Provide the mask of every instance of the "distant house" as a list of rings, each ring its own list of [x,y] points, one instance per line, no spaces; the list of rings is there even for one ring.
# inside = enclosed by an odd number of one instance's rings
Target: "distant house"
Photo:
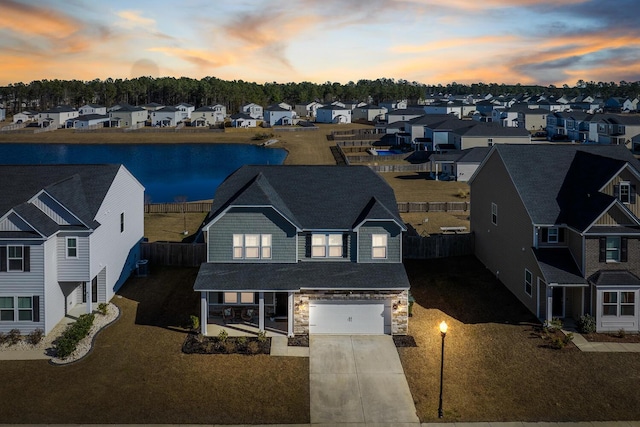
[[[311,119],[316,119],[316,112],[318,108],[322,107],[321,103],[315,101],[311,101],[306,103],[296,104],[294,110],[298,117],[303,117]]]
[[[272,104],[266,107],[268,108],[265,109],[273,109],[276,107],[282,108],[283,109],[292,111],[293,109],[293,107],[289,104],[285,102],[281,102],[273,104]]]
[[[408,105],[407,100],[384,100],[380,102],[379,101],[378,105],[387,109],[387,111],[407,109]]]
[[[351,110],[345,107],[341,107],[336,105],[330,105],[328,106],[324,106],[317,109],[316,122],[321,123],[338,123],[342,124],[347,123],[351,123]]]
[[[144,188],[123,165],[2,165],[0,171],[3,181],[0,192],[0,332],[5,333],[16,328],[24,335],[41,328],[46,335],[66,316],[92,312],[99,303],[108,303],[136,266],[139,256],[139,243],[142,239],[144,230]]]
[[[191,126],[198,127],[209,126],[213,126],[220,123],[224,122],[226,114],[226,108],[220,105],[215,106],[203,106],[198,108],[194,110],[191,116]]]
[[[109,115],[103,114],[89,114],[85,115],[81,115],[76,118],[67,120],[66,128],[85,129],[94,126],[100,125],[104,126],[109,124],[110,119]]]
[[[38,119],[38,112],[27,110],[23,110],[22,112],[14,114],[12,120],[13,123],[19,123],[17,124],[30,122]]]
[[[203,233],[207,247],[207,261],[201,265],[193,287],[201,299],[201,333],[206,336],[210,322],[247,322],[257,328],[289,336],[325,334],[407,335],[408,331],[408,294],[410,285],[402,260],[402,237],[406,227],[400,218],[393,189],[376,173],[366,166],[243,166],[225,179],[216,192],[211,212],[206,218]]]
[[[4,107],[0,107],[0,121],[4,121],[6,118],[6,109]]]
[[[182,121],[183,112],[175,107],[167,106],[149,113],[150,117],[151,126],[168,127],[175,127],[178,123]]]
[[[46,127],[63,128],[69,119],[72,119],[78,117],[78,111],[72,107],[64,105],[60,105],[48,110],[43,111],[38,114],[38,127]]]
[[[195,110],[195,106],[184,102],[175,106],[176,109],[181,112],[181,117],[180,121],[183,121],[191,118],[191,113]]]
[[[249,115],[242,113],[237,113],[230,116],[231,122],[231,127],[240,128],[253,128],[257,126],[257,120]]]
[[[254,103],[248,103],[250,104],[246,104],[241,107],[241,112],[248,115],[257,120],[263,120],[264,116],[263,110],[264,112],[264,110],[262,106]]]
[[[107,110],[105,106],[100,105],[96,104],[86,104],[78,109],[79,116],[88,115],[105,115],[107,114]]]
[[[144,124],[148,119],[148,111],[141,107],[128,105],[129,104],[121,104],[118,109],[109,112],[110,122],[110,127],[129,127]]]
[[[388,124],[393,123],[397,121],[407,121],[426,114],[424,110],[419,108],[412,108],[410,109],[405,109],[389,110],[386,114],[386,120]]]
[[[431,170],[435,172],[436,179],[438,179],[439,173],[443,173],[454,180],[464,182],[469,181],[490,150],[490,147],[476,147],[472,149],[448,151],[450,152],[432,154],[429,159],[431,166]]]
[[[378,106],[365,104],[360,106],[355,107],[352,112],[352,121],[363,120],[363,121],[372,122],[382,120],[384,120],[387,110],[385,107]]]
[[[598,332],[624,331],[634,333],[640,332],[640,208],[636,194],[640,181],[640,162],[623,146],[572,144],[533,144],[524,146],[495,145],[470,181],[471,209],[471,230],[475,236],[475,255],[527,308],[543,322],[550,322],[553,318],[577,320],[584,314],[594,315]]]
[[[290,109],[288,109],[275,105],[264,110],[264,121],[263,125],[270,127],[277,126],[289,126],[294,124],[294,112]]]
[[[522,109],[517,112],[517,121],[518,127],[524,128],[531,132],[542,131],[546,129],[546,118],[550,111],[543,109],[539,108],[533,109],[528,108],[526,109]]]

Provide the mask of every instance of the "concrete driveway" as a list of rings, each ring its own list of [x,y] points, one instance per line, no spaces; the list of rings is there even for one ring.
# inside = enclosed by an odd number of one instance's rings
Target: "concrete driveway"
[[[398,354],[391,336],[312,336],[309,343],[310,361],[310,420],[312,424],[367,423],[388,423],[392,425],[419,425],[415,407]]]

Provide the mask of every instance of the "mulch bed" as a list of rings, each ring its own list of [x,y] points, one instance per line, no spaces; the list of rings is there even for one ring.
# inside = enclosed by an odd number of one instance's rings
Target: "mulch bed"
[[[602,342],[625,343],[640,343],[640,334],[632,334],[624,333],[626,334],[612,333],[592,333],[588,334],[581,334],[587,341],[592,342]]]
[[[293,337],[289,337],[288,340],[288,346],[309,347],[309,337],[307,336],[295,336]]]
[[[224,340],[222,340],[217,337],[206,337],[199,334],[188,334],[182,346],[182,352],[186,354],[241,354],[245,355],[270,354],[271,339],[267,338],[260,340],[255,337],[229,337]]]
[[[417,345],[413,336],[407,335],[394,335],[393,338],[394,343],[396,347],[417,347]]]

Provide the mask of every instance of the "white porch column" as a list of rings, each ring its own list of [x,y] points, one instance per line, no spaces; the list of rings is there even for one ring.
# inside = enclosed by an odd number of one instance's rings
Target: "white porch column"
[[[553,287],[549,286],[547,289],[547,294],[546,315],[546,324],[550,323],[553,319],[553,310],[552,312],[553,306]]]
[[[201,335],[207,335],[208,311],[208,292],[202,290],[201,295],[201,308],[200,317]]]
[[[294,293],[289,291],[288,296],[288,317],[287,315],[288,323],[288,337],[293,337],[294,335],[293,331],[294,317]]]
[[[91,281],[85,283],[86,291],[86,313],[91,315],[92,311],[92,301],[93,297],[92,294],[93,282]]]
[[[264,300],[264,292],[260,290],[259,295],[259,330],[264,332],[265,328],[265,321]]]

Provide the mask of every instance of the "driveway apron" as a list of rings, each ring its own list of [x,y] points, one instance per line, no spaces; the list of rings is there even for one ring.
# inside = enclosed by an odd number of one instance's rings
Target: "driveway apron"
[[[399,357],[391,336],[384,335],[342,336],[312,336],[310,338],[310,420],[312,424],[365,423],[419,423],[415,407]]]

